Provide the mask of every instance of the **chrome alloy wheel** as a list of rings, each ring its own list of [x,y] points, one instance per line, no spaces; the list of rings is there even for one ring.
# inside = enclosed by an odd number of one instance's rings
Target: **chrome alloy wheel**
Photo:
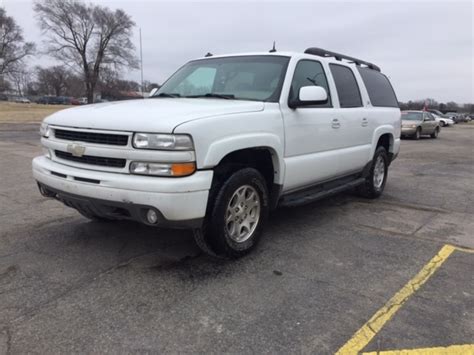
[[[261,212],[261,204],[260,197],[256,189],[249,185],[243,185],[236,190],[230,199],[225,216],[225,224],[229,237],[234,241],[240,243],[244,242],[250,238],[254,233],[259,221]]]
[[[376,160],[373,173],[373,181],[374,187],[379,190],[382,186],[384,180],[385,174],[385,162],[382,156],[379,155]]]

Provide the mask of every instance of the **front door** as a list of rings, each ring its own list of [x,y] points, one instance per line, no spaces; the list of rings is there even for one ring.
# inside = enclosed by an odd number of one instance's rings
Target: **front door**
[[[315,60],[303,59],[298,62],[295,69],[288,98],[282,98],[281,108],[285,127],[285,161],[286,167],[284,191],[293,190],[337,176],[340,169],[337,155],[337,151],[343,147],[345,143],[344,134],[345,129],[344,118],[339,111],[334,109],[328,84],[326,73],[321,63]],[[300,87],[313,85],[322,86],[328,93],[328,102],[312,106],[299,107],[294,109],[288,107],[287,100],[298,97]]]
[[[422,131],[421,133],[426,135],[431,134],[434,132],[437,126],[437,122],[432,114],[428,112],[424,112],[423,117],[422,127]]]

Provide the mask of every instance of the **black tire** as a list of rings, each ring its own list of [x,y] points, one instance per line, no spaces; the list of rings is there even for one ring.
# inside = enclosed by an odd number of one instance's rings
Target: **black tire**
[[[269,204],[268,191],[265,180],[261,174],[256,169],[250,168],[244,168],[235,172],[222,182],[215,182],[214,186],[211,188],[206,216],[203,227],[194,231],[194,236],[197,244],[204,252],[213,256],[232,258],[237,258],[243,256],[252,250],[256,246],[259,241],[269,213]],[[254,228],[248,239],[240,242],[234,240],[228,230],[228,225],[225,220],[229,205],[233,196],[237,191],[246,186],[250,186],[257,193],[259,198],[260,212],[258,220],[255,224]]]
[[[365,181],[362,185],[358,186],[357,191],[359,195],[365,198],[373,199],[377,198],[382,194],[387,180],[388,172],[388,166],[389,164],[388,155],[384,147],[381,146],[376,149],[372,162],[372,165],[370,169],[369,175],[366,177]],[[374,182],[374,172],[376,163],[380,157],[382,159],[383,163],[384,174],[382,182],[380,186],[376,186]]]
[[[413,139],[418,140],[420,139],[421,133],[421,129],[418,127],[413,137]]]
[[[439,127],[437,127],[434,132],[430,135],[431,138],[436,139],[438,136],[440,130]]]
[[[440,121],[440,123],[441,127],[445,127],[446,125],[444,121]]]

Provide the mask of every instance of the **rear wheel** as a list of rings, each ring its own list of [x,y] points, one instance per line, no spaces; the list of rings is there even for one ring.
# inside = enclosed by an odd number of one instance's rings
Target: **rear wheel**
[[[447,126],[446,125],[446,123],[444,121],[440,121],[440,123],[441,127]]]
[[[440,131],[439,127],[437,127],[434,132],[430,135],[430,137],[435,139],[437,138],[439,134],[439,129]]]
[[[234,173],[218,186],[217,182],[211,191],[207,215],[202,228],[194,231],[196,242],[203,251],[209,254],[225,257],[236,258],[244,255],[256,246],[261,236],[269,212],[267,187],[263,176],[256,170],[252,168],[244,168]]]
[[[386,183],[388,171],[388,156],[385,148],[380,146],[376,151],[372,163],[369,174],[366,178],[364,183],[358,187],[358,193],[363,197],[372,199],[377,198],[381,195],[384,189]]]

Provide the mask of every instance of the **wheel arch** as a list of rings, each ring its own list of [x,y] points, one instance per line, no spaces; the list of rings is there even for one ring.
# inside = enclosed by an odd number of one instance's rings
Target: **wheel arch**
[[[395,138],[394,131],[393,127],[389,126],[380,126],[374,133],[372,144],[371,157],[374,155],[375,151],[379,146],[383,146],[387,151],[387,153],[392,154],[394,153],[394,146]]]
[[[232,158],[240,159],[252,157],[251,153],[254,153],[255,157],[262,158],[263,154],[268,156],[264,159],[270,159],[273,171],[272,180],[274,184],[283,185],[284,176],[283,143],[277,136],[269,134],[248,134],[235,137],[227,137],[212,143],[209,148],[206,155],[203,160],[202,169],[213,169],[221,165]]]

